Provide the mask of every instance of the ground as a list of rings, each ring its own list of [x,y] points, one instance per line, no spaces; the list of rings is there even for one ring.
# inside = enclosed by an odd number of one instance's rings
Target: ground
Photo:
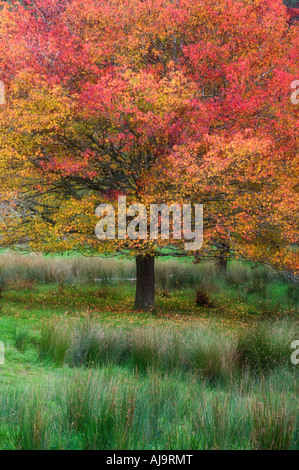
[[[0,260],[0,270],[3,287],[0,316],[0,340],[5,344],[5,364],[0,366],[0,377],[2,388],[0,412],[0,448],[127,449],[191,449],[230,448],[245,449],[266,448],[293,449],[299,447],[297,398],[298,382],[298,366],[291,363],[291,342],[298,338],[298,287],[275,273],[243,263],[230,263],[227,276],[222,276],[216,271],[212,262],[196,265],[170,260],[157,262],[156,310],[150,313],[134,311],[134,280],[134,265],[129,261],[52,257],[34,257],[3,253]],[[210,301],[209,308],[195,304],[198,288],[207,293]]]

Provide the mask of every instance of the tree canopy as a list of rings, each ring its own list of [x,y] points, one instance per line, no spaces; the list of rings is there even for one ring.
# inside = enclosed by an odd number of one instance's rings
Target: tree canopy
[[[127,195],[128,202],[157,203],[204,203],[204,245],[202,253],[208,255],[216,246],[229,246],[235,254],[295,272],[298,268],[298,260],[292,246],[297,242],[298,166],[298,108],[290,102],[291,83],[298,78],[298,25],[290,23],[289,10],[278,0],[221,0],[215,3],[207,0],[181,0],[177,2],[161,0],[58,0],[38,0],[9,5],[2,1],[0,24],[0,63],[6,90],[6,105],[1,107],[1,148],[0,171],[2,210],[1,232],[3,245],[8,246],[24,243],[38,251],[80,250],[97,252],[130,249],[133,254],[155,255],[168,241],[117,240],[104,243],[97,240],[93,232],[98,219],[93,211],[103,201],[114,203],[119,195]]]

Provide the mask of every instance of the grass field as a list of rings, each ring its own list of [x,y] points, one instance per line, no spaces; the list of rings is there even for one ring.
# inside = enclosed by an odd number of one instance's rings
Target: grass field
[[[299,449],[298,382],[298,366],[291,363],[291,342],[299,338],[298,323],[298,285],[287,281],[279,274],[239,262],[230,262],[227,276],[219,275],[211,261],[198,264],[170,259],[157,262],[156,309],[154,313],[137,312],[133,309],[135,268],[133,261],[97,258],[25,256],[4,252],[0,256],[1,307],[0,314],[0,340],[5,344],[5,364],[0,366],[1,393],[0,416],[0,449]],[[204,302],[196,304],[199,292]]]

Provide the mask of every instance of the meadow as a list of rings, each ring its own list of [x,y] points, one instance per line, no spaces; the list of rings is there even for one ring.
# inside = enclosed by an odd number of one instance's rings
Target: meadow
[[[1,393],[0,416],[0,449],[188,449],[299,449],[298,366],[291,362],[291,342],[299,338],[298,323],[299,289],[296,283],[269,269],[238,261],[229,262],[227,275],[218,272],[213,261],[194,264],[189,259],[175,260],[169,257],[156,262],[156,310],[148,313],[134,310],[135,268],[134,261],[115,258],[87,258],[76,256],[56,256],[24,255],[4,251],[0,256],[0,340],[5,344],[5,364],[0,366]]]

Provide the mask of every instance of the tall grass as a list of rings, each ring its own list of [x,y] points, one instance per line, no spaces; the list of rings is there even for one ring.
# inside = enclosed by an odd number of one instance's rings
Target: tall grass
[[[48,357],[58,364],[62,364],[65,362],[67,353],[69,351],[71,338],[71,332],[67,325],[62,322],[57,325],[53,324],[50,324],[46,327],[42,328],[40,341],[39,346],[39,353],[41,358]]]
[[[135,261],[128,259],[74,256],[53,257],[31,254],[28,255],[11,252],[0,253],[0,279],[4,282],[13,284],[23,282],[24,287],[28,286],[30,289],[30,282],[66,284],[71,284],[79,282],[84,283],[92,283],[96,281],[109,282],[125,279],[134,279],[136,275]],[[156,278],[157,286],[165,290],[180,287],[194,287],[200,282],[214,279],[217,273],[217,271],[213,262],[207,262],[195,265],[189,262],[181,262],[174,260],[157,260],[156,267]]]
[[[253,368],[262,369],[268,369],[290,363],[290,345],[294,338],[298,337],[299,332],[298,323],[287,319],[283,319],[278,321],[270,321],[260,322],[241,334],[238,339],[238,346],[237,346],[240,362]]]
[[[298,367],[290,362],[292,340],[298,339],[298,322],[293,318],[262,320],[246,328],[228,332],[220,329],[211,321],[180,327],[113,328],[100,326],[95,320],[85,319],[74,321],[69,319],[44,325],[39,339],[22,326],[15,331],[14,345],[22,354],[30,344],[39,346],[40,368],[45,364],[54,372],[45,374],[36,386],[27,376],[15,386],[5,379],[0,393],[0,449],[222,449],[299,449],[299,423],[297,399]],[[62,294],[67,284],[80,283],[108,282],[136,276],[134,261],[97,258],[26,256],[6,253],[0,256],[0,286],[7,285],[15,289],[35,289],[35,283],[56,283]],[[270,296],[273,275],[263,269],[257,270],[240,263],[231,263],[226,277],[219,277],[212,261],[198,264],[157,260],[157,286],[165,291],[183,287],[200,288],[209,294],[222,290],[232,298],[232,292],[256,299],[256,313],[274,312],[274,304]],[[285,285],[283,288],[291,302],[296,301],[296,288]],[[107,298],[110,287],[105,285],[96,294],[102,298]],[[53,367],[48,361],[53,361],[58,367]]]
[[[15,337],[15,345],[18,350],[23,353],[24,353],[28,345],[29,341],[29,334],[28,330],[23,328],[20,328],[16,330]]]
[[[232,337],[228,337],[210,328],[206,327],[192,330],[184,341],[184,351],[185,361],[192,370],[197,371],[203,376],[210,378],[221,377],[225,378],[235,374],[238,364],[238,360],[237,341]]]
[[[193,264],[188,258],[184,261],[171,259],[162,260],[158,258],[156,264],[156,285],[157,293],[168,299],[170,291],[188,288],[194,290],[194,301],[196,297],[196,289],[198,294],[198,304],[202,306],[215,306],[214,301],[223,302],[223,298],[235,298],[236,294],[239,299],[248,303],[255,309],[256,314],[260,313],[266,316],[277,316],[289,311],[298,307],[298,284],[283,281],[278,274],[265,267],[250,267],[245,263],[231,261],[228,265],[228,271],[225,277],[220,275],[213,261],[204,261],[198,264]],[[56,284],[60,295],[64,294],[67,287],[76,285],[85,286],[93,284],[102,284],[102,288],[98,295],[104,298],[109,294],[109,284],[113,283],[134,282],[136,277],[135,260],[103,257],[64,256],[56,257],[37,255],[25,255],[7,251],[0,255],[0,299],[5,290],[35,290],[38,284]]]
[[[24,450],[45,450],[49,449],[49,444],[50,422],[52,418],[52,414],[48,405],[48,400],[45,400],[45,396],[38,391],[32,394],[25,393],[21,398],[18,404],[17,419],[17,426],[15,429],[16,439],[16,448]]]
[[[223,332],[211,324],[204,326],[195,325],[191,328],[185,328],[180,331],[174,328],[143,327],[132,330],[116,330],[101,327],[91,320],[72,323],[64,322],[44,327],[41,335],[40,346],[40,354],[42,358],[47,356],[56,362],[61,364],[65,362],[71,365],[94,365],[112,364],[119,365],[126,363],[143,373],[152,368],[166,371],[179,370],[190,370],[197,373],[201,376],[212,379],[218,377],[227,378],[235,376],[239,371],[247,367],[256,370],[266,370],[281,366],[291,367],[291,344],[298,336],[298,323],[293,320],[262,321],[251,328],[239,333],[229,334]]]
[[[16,391],[12,386],[7,385],[0,397],[0,449],[152,449],[188,450],[205,449],[298,449],[298,416],[296,388],[286,384],[289,380],[288,371],[283,368],[258,381],[254,375],[245,375],[226,385],[219,382],[213,386],[193,375],[177,372],[164,375],[152,369],[148,375],[143,376],[130,369],[110,366],[99,369],[80,368],[54,379],[50,377],[42,386],[33,386],[30,391],[20,388]]]
[[[92,283],[98,280],[106,282],[121,278],[131,278],[135,276],[135,264],[133,260],[124,260],[108,258],[73,256],[54,257],[30,254],[29,255],[8,252],[0,254],[0,279],[4,282],[14,284],[26,281],[31,282],[66,284],[80,283]]]
[[[286,399],[286,395],[282,395],[277,403],[273,403],[273,400],[262,400],[255,398],[252,408],[252,412],[253,430],[250,439],[252,448],[256,449],[281,450],[290,449],[294,441],[298,444],[298,438],[296,428],[296,415],[289,408]]]
[[[94,364],[98,365],[111,363],[116,364],[121,364],[126,358],[129,352],[129,345],[127,339],[126,334],[111,329],[104,329],[99,327],[98,325],[91,321],[85,321],[77,324],[72,331],[69,327],[65,328],[67,332],[66,336],[68,344],[67,355],[67,361],[73,366],[85,364],[85,365]]]
[[[188,287],[195,287],[201,284],[209,282],[212,283],[217,275],[217,269],[214,262],[209,261],[198,264],[180,262],[173,260],[158,260],[156,264],[156,281],[158,286],[164,290]]]

